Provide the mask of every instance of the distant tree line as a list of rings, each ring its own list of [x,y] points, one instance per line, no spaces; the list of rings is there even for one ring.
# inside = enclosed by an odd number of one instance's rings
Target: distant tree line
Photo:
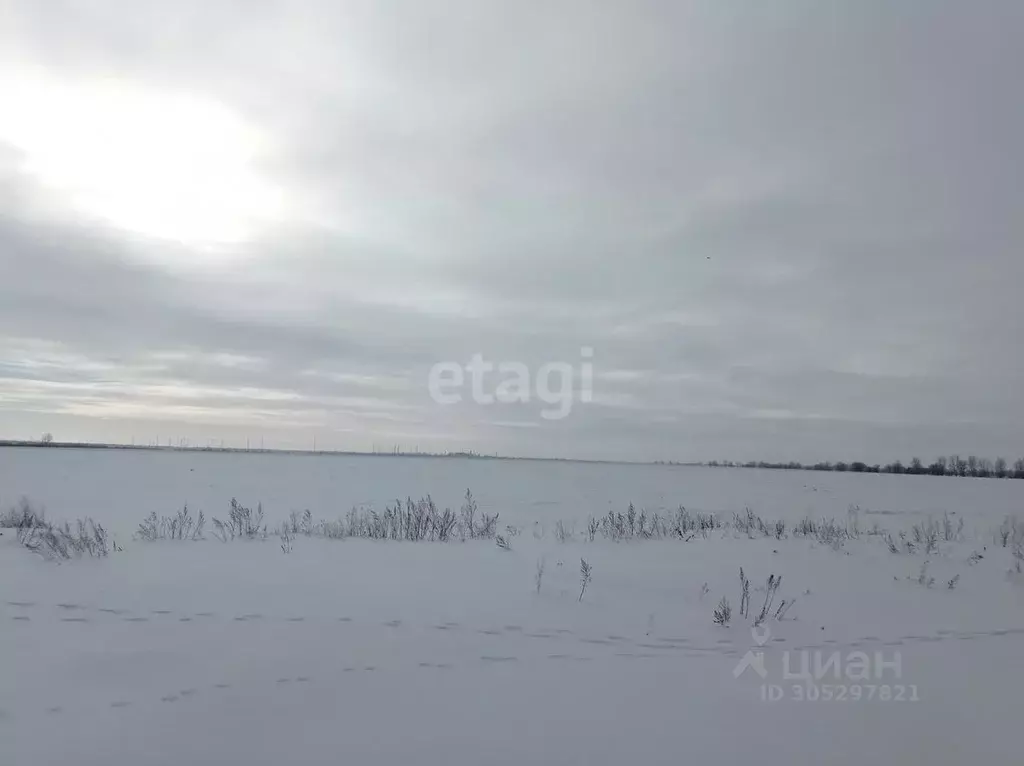
[[[878,464],[871,465],[860,461],[850,462],[821,462],[806,465],[795,461],[780,463],[761,461],[751,461],[743,463],[730,461],[712,461],[706,465],[714,467],[737,467],[791,470],[805,470],[865,473],[881,473],[964,477],[1024,479],[1024,458],[1017,459],[1011,467],[1005,458],[988,459],[971,455],[965,458],[958,455],[952,455],[948,457],[942,456],[926,466],[920,458],[914,457],[908,465],[898,461],[884,465]]]

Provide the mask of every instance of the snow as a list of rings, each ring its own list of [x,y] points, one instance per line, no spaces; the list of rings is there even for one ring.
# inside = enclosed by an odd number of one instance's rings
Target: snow
[[[104,558],[51,563],[19,547],[10,529],[0,539],[0,763],[11,766],[60,764],[314,764],[731,763],[814,764],[1020,762],[1020,657],[1024,642],[1024,581],[1010,572],[1014,558],[991,534],[1008,512],[1019,510],[1024,482],[533,462],[40,450],[1,450],[0,501],[5,508],[25,495],[45,505],[52,520],[90,515],[113,530],[124,549]],[[521,530],[504,552],[491,541],[406,543],[297,537],[289,554],[272,534],[264,541],[142,542],[130,533],[150,510],[169,514],[186,501],[209,516],[224,515],[229,498],[263,503],[271,526],[295,508],[334,518],[352,505],[432,492],[439,504],[457,508],[468,485],[484,509]],[[558,518],[582,527],[586,514],[623,510],[630,500],[651,510],[679,505],[730,514],[748,505],[766,519],[834,516],[845,524],[851,504],[865,530],[877,522],[895,534],[932,513],[965,518],[964,540],[940,542],[937,553],[892,554],[877,534],[849,540],[838,549],[799,537],[751,539],[728,528],[684,541],[556,541],[551,529]],[[759,611],[768,574],[783,575],[779,598],[797,599],[784,619],[767,621],[768,636],[738,616],[740,566],[752,580],[752,612]],[[873,678],[789,678],[785,673],[831,657],[845,672],[862,659],[867,656]],[[711,613],[723,595],[733,604],[732,625],[714,626]],[[581,556],[593,566],[593,580],[579,602]],[[734,672],[752,657],[767,673]],[[533,578],[540,558],[546,567],[539,594]],[[932,588],[916,582],[925,559]]]

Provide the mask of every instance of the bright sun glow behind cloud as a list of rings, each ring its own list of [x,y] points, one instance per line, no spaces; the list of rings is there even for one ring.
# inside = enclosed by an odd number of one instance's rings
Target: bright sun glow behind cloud
[[[110,80],[69,86],[32,78],[8,80],[0,76],[0,102],[5,113],[0,122],[0,141],[13,145],[24,155],[26,171],[84,213],[96,216],[129,231],[201,247],[236,244],[250,238],[283,214],[283,193],[258,175],[254,166],[267,145],[262,135],[224,107],[195,95],[151,92]]]

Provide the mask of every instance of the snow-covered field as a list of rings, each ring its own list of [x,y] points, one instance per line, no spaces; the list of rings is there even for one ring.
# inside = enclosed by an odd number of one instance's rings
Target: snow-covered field
[[[0,505],[4,510],[26,495],[55,521],[90,516],[109,528],[122,551],[56,563],[24,550],[10,528],[0,538],[0,763],[13,766],[59,764],[419,764],[543,763],[1004,764],[1020,763],[1024,580],[1016,574],[1012,540],[1003,548],[996,534],[1006,515],[1023,511],[1024,482],[1012,481],[532,462],[48,450],[0,450]],[[356,505],[381,510],[396,497],[426,495],[457,511],[469,486],[483,513],[501,513],[497,531],[510,539],[510,551],[489,540],[408,543],[296,536],[284,546],[272,529],[295,510],[334,520]],[[208,527],[203,541],[141,541],[132,534],[147,513],[172,514],[183,504],[224,519],[232,496],[247,505],[264,504],[268,538],[220,543]],[[726,526],[673,539],[588,540],[587,517],[625,512],[630,501],[649,514],[715,512]],[[833,542],[793,532],[802,518],[834,518],[846,534]],[[783,576],[769,618],[754,631],[770,573]],[[905,546],[931,517],[941,531],[932,551]],[[732,513],[750,507],[773,533],[735,529]],[[750,617],[740,617],[740,566],[751,580]],[[733,609],[729,627],[713,624],[713,612],[724,595]],[[580,558],[593,568],[581,601]],[[775,620],[781,599],[796,603]],[[780,539],[773,532],[777,518],[787,522]],[[558,540],[559,519],[569,539]]]

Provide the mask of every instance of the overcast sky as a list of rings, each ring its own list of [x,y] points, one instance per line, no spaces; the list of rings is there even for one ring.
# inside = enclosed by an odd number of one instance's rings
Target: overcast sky
[[[0,437],[68,440],[256,444],[285,447],[447,449],[545,456],[637,459],[894,459],[954,452],[1013,457],[1024,453],[1024,97],[1024,4],[1016,2],[657,2],[309,1],[48,2],[0,1]],[[593,397],[559,420],[540,418],[541,402],[483,405],[469,401],[443,407],[428,394],[428,371],[436,362],[522,362],[534,376],[547,361],[572,364],[579,390],[583,347],[593,348]]]

